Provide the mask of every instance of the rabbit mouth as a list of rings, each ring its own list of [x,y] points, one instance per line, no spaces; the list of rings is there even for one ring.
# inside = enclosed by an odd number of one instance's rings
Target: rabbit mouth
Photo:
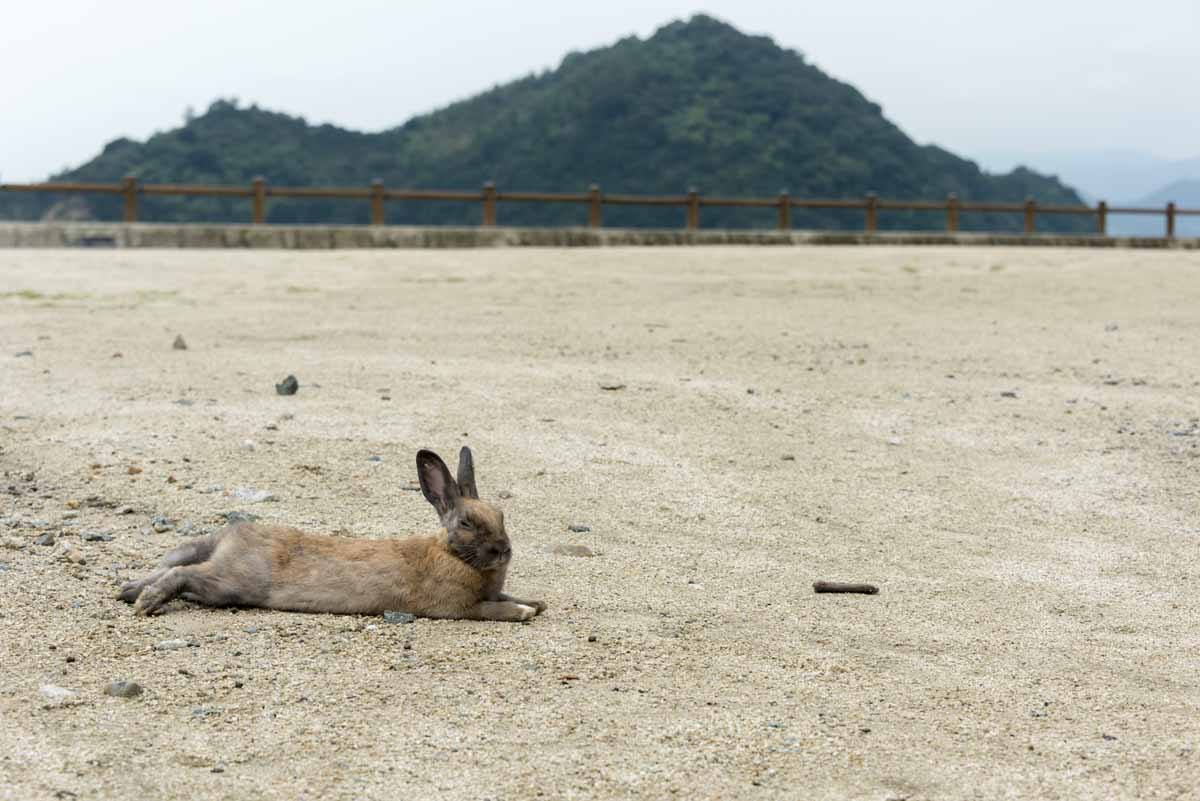
[[[454,554],[462,561],[478,570],[492,570],[500,568],[508,564],[511,559],[511,548],[499,553],[482,552],[468,545],[450,543]]]

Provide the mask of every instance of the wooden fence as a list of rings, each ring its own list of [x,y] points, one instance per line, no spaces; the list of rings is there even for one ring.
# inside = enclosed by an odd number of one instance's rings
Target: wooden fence
[[[255,178],[248,187],[171,184],[143,184],[133,177],[127,177],[117,184],[69,183],[0,184],[0,192],[83,193],[122,196],[124,222],[137,222],[140,196],[196,196],[250,199],[252,223],[265,223],[267,198],[360,200],[370,203],[370,225],[383,225],[386,201],[449,201],[481,203],[481,225],[497,225],[497,204],[507,202],[560,203],[586,205],[589,227],[601,227],[603,206],[670,206],[683,208],[686,229],[693,230],[700,227],[700,210],[704,207],[751,207],[776,209],[779,230],[790,230],[792,209],[853,210],[862,211],[865,232],[877,231],[880,211],[927,211],[944,213],[946,232],[958,232],[961,213],[1010,213],[1023,215],[1024,233],[1034,233],[1037,215],[1083,215],[1095,218],[1097,234],[1106,235],[1109,214],[1163,215],[1165,237],[1174,238],[1177,216],[1200,215],[1200,209],[1181,209],[1171,202],[1163,208],[1110,207],[1104,200],[1094,206],[1040,205],[1031,198],[1021,203],[993,203],[963,202],[952,193],[943,201],[898,201],[881,199],[872,193],[858,199],[795,199],[785,191],[772,198],[703,197],[695,188],[684,195],[647,195],[605,194],[594,184],[584,193],[500,192],[491,181],[477,191],[390,189],[377,179],[367,188],[272,187],[262,178]]]

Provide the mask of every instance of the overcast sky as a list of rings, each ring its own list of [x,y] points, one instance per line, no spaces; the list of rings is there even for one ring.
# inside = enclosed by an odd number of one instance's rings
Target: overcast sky
[[[1200,0],[867,0],[828,2],[761,0],[708,0],[702,5],[664,0],[580,2],[529,0],[491,3],[414,0],[259,1],[63,0],[36,3],[4,0],[0,21],[0,181],[35,180],[92,158],[104,143],[121,135],[141,139],[179,124],[188,105],[202,111],[216,97],[229,97],[355,129],[378,130],[522,75],[556,66],[566,52],[602,46],[630,33],[645,37],[666,22],[704,10],[750,33],[767,34],[882,105],[886,115],[920,143],[934,142],[964,156],[1130,148],[1169,158],[1200,157],[1200,88],[1196,83],[1200,42]]]

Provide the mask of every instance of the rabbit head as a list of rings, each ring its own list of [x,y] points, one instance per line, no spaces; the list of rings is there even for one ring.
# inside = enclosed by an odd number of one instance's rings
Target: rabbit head
[[[504,524],[503,513],[496,507],[479,499],[474,477],[473,458],[469,448],[463,447],[460,452],[457,479],[453,478],[443,460],[430,450],[419,450],[416,458],[419,481],[424,496],[435,508],[447,533],[449,546],[458,558],[480,571],[504,570],[511,558],[512,552]]]

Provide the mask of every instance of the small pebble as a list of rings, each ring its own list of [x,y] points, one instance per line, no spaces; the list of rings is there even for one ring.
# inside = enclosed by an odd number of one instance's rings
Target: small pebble
[[[66,560],[72,563],[80,565],[86,564],[86,560],[82,553],[76,549],[72,548],[69,548],[65,550],[63,555]]]
[[[170,530],[175,526],[172,522],[164,516],[159,515],[152,518],[151,522],[151,526],[155,532],[162,533]]]
[[[154,646],[154,650],[165,651],[178,650],[189,646],[189,641],[182,639],[171,639],[158,642]]]
[[[415,615],[409,613],[398,611],[385,611],[383,614],[384,621],[391,624],[404,624],[413,623],[416,619]]]
[[[498,493],[498,497],[501,499],[512,499],[513,495],[509,490],[503,490]]]
[[[244,522],[254,522],[260,519],[259,516],[243,511],[230,511],[221,515],[229,525]]]
[[[598,639],[596,635],[589,635],[587,639],[588,643],[593,643],[597,642]]]
[[[39,688],[39,694],[48,701],[50,705],[57,706],[63,705],[77,698],[79,694],[75,691],[65,688],[53,685],[44,685]]]
[[[297,380],[294,375],[289,374],[283,381],[275,385],[276,390],[278,395],[287,396],[294,395],[298,391],[299,385]]]
[[[123,698],[132,698],[141,694],[144,690],[138,683],[124,680],[117,680],[108,684],[104,691],[106,695]]]
[[[1016,391],[1003,391],[999,393],[1000,397],[1011,398],[1017,398],[1018,396]]]
[[[230,491],[230,495],[238,500],[244,501],[250,503],[260,503],[278,500],[276,496],[270,492],[265,490],[259,490],[252,487],[237,487]]]
[[[571,524],[567,527],[569,531],[576,533],[583,533],[590,532],[591,530],[590,526],[579,524]]]
[[[187,350],[188,347],[184,339],[180,333],[175,339],[172,346],[176,350]]]
[[[383,461],[381,457],[373,455],[368,457],[366,461],[378,463]]]
[[[567,545],[559,544],[551,547],[551,553],[559,555],[577,557],[595,557],[597,554],[585,546],[579,545]]]
[[[113,541],[114,537],[110,534],[102,532],[88,532],[83,535],[84,541],[97,542],[108,542]]]
[[[47,532],[34,539],[34,544],[42,546],[51,546],[55,544],[56,538],[54,532]]]

